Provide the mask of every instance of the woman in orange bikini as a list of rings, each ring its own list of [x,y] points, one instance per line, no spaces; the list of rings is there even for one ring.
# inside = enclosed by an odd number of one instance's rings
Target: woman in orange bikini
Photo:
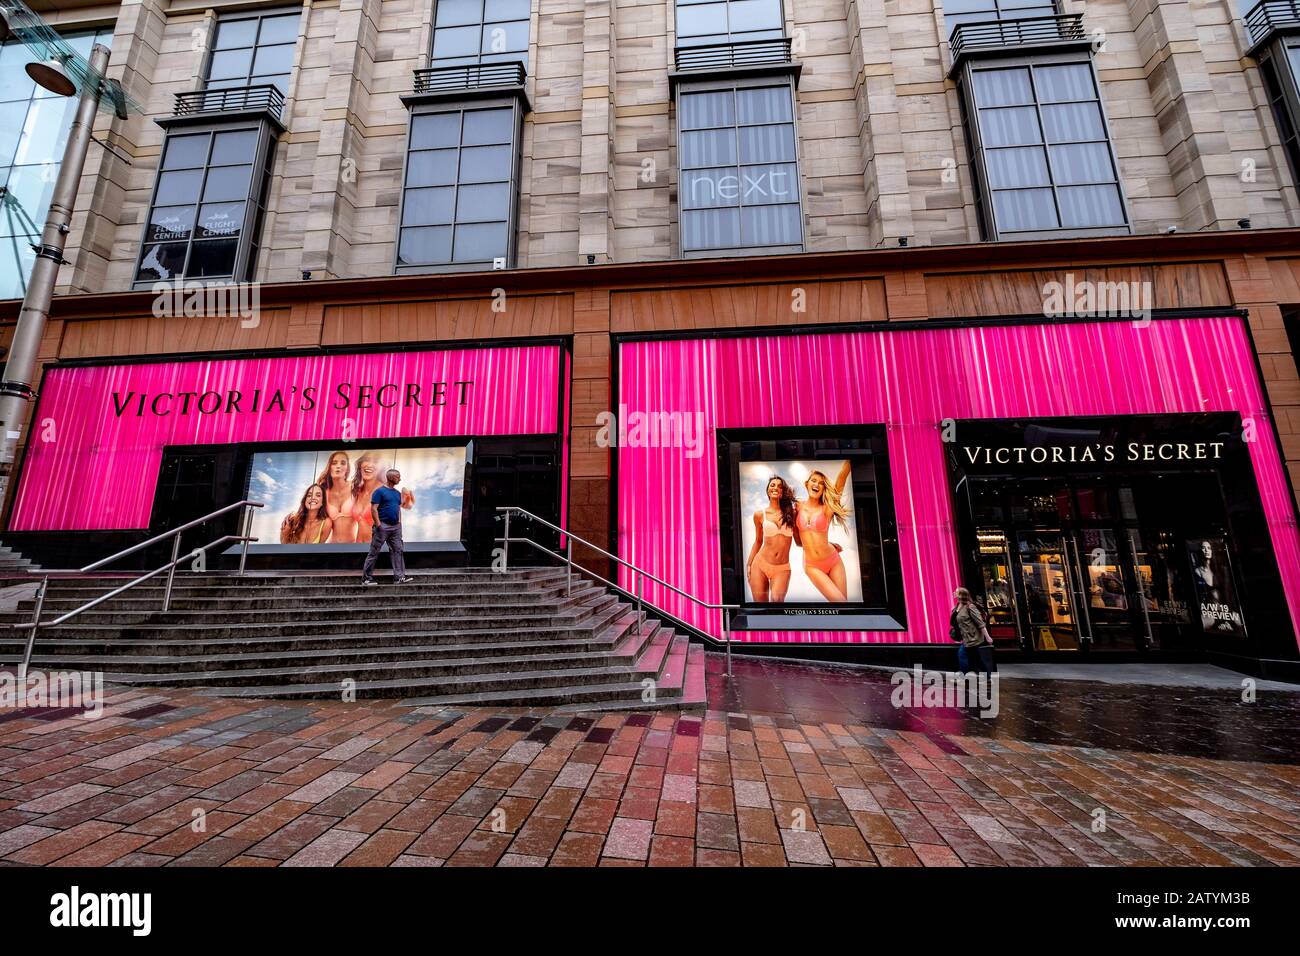
[[[352,516],[356,526],[355,542],[369,544],[372,534],[372,514],[370,504],[372,495],[375,489],[383,485],[383,476],[386,471],[384,463],[377,454],[367,451],[358,458],[352,484]]]
[[[805,573],[820,593],[831,603],[843,603],[847,601],[847,576],[840,553],[842,547],[829,541],[829,533],[832,521],[846,529],[849,512],[842,502],[841,495],[851,471],[851,463],[845,460],[833,484],[821,470],[812,471],[805,483],[809,498],[798,502],[797,528],[803,553],[803,565]]]
[[[281,544],[324,544],[331,538],[332,526],[325,504],[326,500],[325,490],[318,483],[308,487],[301,500],[299,510],[286,516],[281,525],[280,536]]]
[[[340,451],[331,454],[326,467],[316,482],[324,490],[328,515],[332,522],[332,540],[338,543],[351,542],[355,539],[355,521],[353,517],[353,503],[352,490],[349,479],[351,467],[349,457],[346,452]]]
[[[796,503],[793,490],[781,477],[773,476],[767,484],[768,508],[754,513],[755,539],[747,560],[746,573],[754,601],[779,603],[785,600],[791,575],[789,555],[798,535],[796,524]]]

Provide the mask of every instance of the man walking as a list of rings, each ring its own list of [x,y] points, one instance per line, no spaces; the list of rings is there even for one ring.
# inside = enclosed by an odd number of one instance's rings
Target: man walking
[[[395,469],[389,469],[386,474],[387,487],[376,488],[372,495],[370,504],[373,530],[368,554],[363,567],[363,586],[376,586],[372,570],[385,543],[389,546],[394,580],[398,583],[407,583],[415,579],[406,574],[401,523],[401,509],[410,507],[413,502],[413,496],[399,492],[397,486],[401,480],[401,474]]]

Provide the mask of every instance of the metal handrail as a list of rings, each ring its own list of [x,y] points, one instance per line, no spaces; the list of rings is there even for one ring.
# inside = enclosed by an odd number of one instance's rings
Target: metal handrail
[[[789,64],[793,62],[792,39],[788,37],[692,45],[678,45],[675,50],[675,64],[678,71],[721,69],[733,69],[748,66],[759,66],[771,64]]]
[[[1062,42],[1076,42],[1086,40],[1081,13],[1071,13],[1040,17],[1002,19],[958,24],[951,30],[949,40],[951,53],[954,61],[971,52],[1032,46]]]
[[[249,535],[252,509],[266,507],[263,502],[242,500],[102,559],[71,573],[84,573],[98,569],[111,562],[170,538],[174,540],[171,559],[167,564],[134,578],[125,584],[51,620],[45,621],[40,620],[48,590],[51,575],[47,573],[43,578],[35,596],[36,604],[32,621],[9,624],[11,630],[28,629],[29,633],[18,675],[20,680],[25,680],[39,629],[57,626],[167,571],[168,576],[162,607],[163,613],[169,610],[175,570],[180,563],[201,557],[210,549],[232,541],[242,542],[238,574],[244,575],[248,544],[259,540]],[[226,535],[181,556],[179,552],[180,537],[183,532],[236,509],[245,509],[243,535]]]
[[[728,677],[732,676],[731,647],[731,631],[726,611],[741,609],[739,604],[711,603],[704,601],[649,572],[547,520],[516,506],[497,507],[496,511],[504,513],[504,532],[502,538],[494,538],[494,542],[504,544],[502,570],[509,570],[509,545],[511,541],[532,546],[567,563],[566,593],[572,594],[572,575],[574,568],[627,594],[623,587],[584,567],[575,564],[572,557],[572,544],[576,541],[637,575],[634,597],[637,604],[638,634],[642,633],[644,622],[644,605],[661,614],[668,614],[662,609],[643,600],[641,583],[647,578],[659,585],[693,602],[704,610],[720,610],[726,656]],[[566,552],[562,555],[529,538],[510,538],[510,517],[513,512],[559,533],[566,540]]]
[[[519,60],[502,62],[438,66],[414,70],[413,91],[417,94],[432,93],[453,90],[467,90],[482,87],[509,86],[522,86],[526,80],[525,64]]]
[[[283,115],[284,95],[275,84],[255,84],[250,86],[199,90],[174,94],[173,116],[185,116],[237,110],[266,110],[278,119]]]
[[[248,500],[244,500],[225,507],[140,543],[78,569],[78,574],[97,570],[107,564],[172,537],[178,537],[183,532],[236,509],[248,507],[265,507],[265,503]]]

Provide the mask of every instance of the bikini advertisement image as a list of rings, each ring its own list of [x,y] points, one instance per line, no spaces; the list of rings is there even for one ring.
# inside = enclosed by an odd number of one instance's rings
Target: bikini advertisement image
[[[800,605],[862,604],[863,596],[850,461],[844,459],[746,461],[738,463],[746,603]]]
[[[453,542],[461,540],[466,458],[466,446],[425,448],[286,451],[254,450],[248,498],[266,503],[266,508],[253,510],[252,532],[259,544],[306,545],[369,544],[372,528],[370,499],[374,490],[385,485],[385,473],[392,467],[401,472],[403,538],[407,542]]]

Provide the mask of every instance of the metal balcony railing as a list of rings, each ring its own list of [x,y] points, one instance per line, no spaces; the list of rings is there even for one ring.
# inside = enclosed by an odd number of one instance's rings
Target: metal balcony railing
[[[175,94],[174,116],[183,116],[249,110],[264,110],[279,120],[282,116],[284,97],[278,87],[269,84],[181,93]]]
[[[1051,45],[1086,40],[1081,14],[1066,14],[1053,16],[958,24],[950,35],[950,46],[954,63],[963,56],[979,52]]]
[[[473,64],[427,68],[414,71],[414,92],[418,94],[502,86],[523,86],[526,76],[524,63],[515,61],[510,62]]]
[[[791,38],[777,38],[695,46],[679,46],[675,52],[676,71],[715,70],[774,64],[788,64],[793,62]]]
[[[1276,30],[1289,29],[1300,29],[1300,0],[1264,0],[1249,11],[1245,17],[1246,30],[1252,45],[1259,43]]]

